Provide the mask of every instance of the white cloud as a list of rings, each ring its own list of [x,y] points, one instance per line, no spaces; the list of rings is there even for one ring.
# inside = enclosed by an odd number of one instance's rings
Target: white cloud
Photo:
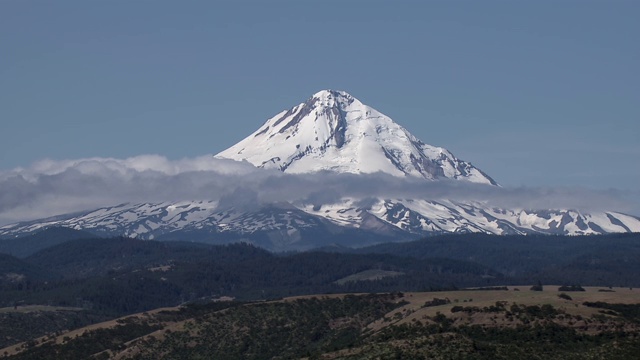
[[[342,196],[399,198],[446,199],[465,201],[482,201],[498,207],[537,209],[564,209],[633,211],[633,202],[628,200],[631,193],[613,190],[599,191],[577,188],[501,188],[453,180],[432,182],[414,178],[400,178],[384,174],[370,174],[364,175],[324,173],[292,175],[270,170],[257,169],[247,163],[214,158],[210,155],[188,159],[173,160],[157,155],[144,155],[126,159],[98,158],[59,161],[42,160],[29,167],[0,173],[0,224],[40,218],[123,203],[155,202],[189,200],[219,200],[224,204],[237,202],[243,206],[280,201],[330,202]]]

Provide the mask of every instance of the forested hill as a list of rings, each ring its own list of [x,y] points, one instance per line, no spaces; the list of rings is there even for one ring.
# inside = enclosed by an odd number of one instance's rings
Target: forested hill
[[[104,313],[115,315],[147,310],[155,307],[176,305],[188,301],[224,296],[247,300],[276,298],[284,296],[319,293],[446,289],[469,286],[501,284],[507,281],[502,275],[488,267],[467,261],[436,258],[432,259],[420,259],[379,254],[337,254],[318,252],[287,254],[273,254],[249,244],[237,244],[222,246],[209,246],[195,243],[143,241],[125,238],[75,240],[43,250],[26,258],[22,263],[47,269],[48,274],[58,276],[60,280],[41,281],[38,277],[23,276],[19,281],[5,283],[0,298],[0,305],[9,306],[18,301],[28,304],[45,303],[55,305],[80,306]]]
[[[358,249],[333,248],[325,250],[365,254],[385,254],[423,259],[437,257],[470,261],[490,267],[510,278],[522,278],[529,282],[541,280],[547,283],[575,283],[608,286],[640,286],[640,234],[636,233],[578,236],[551,236],[547,235],[501,236],[486,234],[465,234],[445,235],[426,238],[416,241],[401,243],[389,243]]]
[[[28,235],[19,237],[0,239],[0,253],[10,254],[20,258],[25,257],[44,249],[76,239],[90,239],[97,236],[87,232],[61,227],[53,227]]]

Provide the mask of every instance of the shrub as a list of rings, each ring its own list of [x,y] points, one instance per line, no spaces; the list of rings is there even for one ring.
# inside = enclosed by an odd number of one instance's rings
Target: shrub
[[[567,300],[572,300],[572,298],[568,295],[564,293],[561,293],[557,296],[560,298]]]
[[[560,287],[559,287],[558,291],[571,291],[573,292],[584,291],[586,290],[579,285],[565,285]]]

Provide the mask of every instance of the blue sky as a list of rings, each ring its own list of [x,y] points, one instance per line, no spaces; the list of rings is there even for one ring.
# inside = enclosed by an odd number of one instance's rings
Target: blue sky
[[[640,21],[640,1],[339,1],[0,1],[0,117],[1,121],[0,172],[29,165],[44,158],[57,160],[96,157],[124,158],[144,154],[160,154],[173,160],[217,153],[245,137],[278,111],[294,106],[322,88],[344,90],[394,119],[426,143],[445,147],[462,159],[471,162],[505,186],[558,186],[624,190],[636,195],[640,192]]]

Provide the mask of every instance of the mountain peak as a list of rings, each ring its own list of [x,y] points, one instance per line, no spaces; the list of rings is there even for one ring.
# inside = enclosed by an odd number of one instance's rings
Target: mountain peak
[[[354,97],[344,91],[329,89],[325,89],[317,92],[310,97],[313,98],[322,99],[329,98],[352,98]]]
[[[216,157],[247,161],[259,167],[272,168],[291,173],[305,173],[325,170],[350,173],[367,173],[382,172],[397,176],[416,176],[431,180],[449,178],[496,185],[495,181],[470,164],[457,159],[447,149],[424,144],[387,116],[364,104],[344,91],[323,90],[316,93],[304,102],[269,119],[255,132],[235,145],[220,153]]]
[[[347,106],[354,102],[356,99],[348,93],[344,91],[340,91],[327,89],[328,90],[322,90],[314,94],[307,102],[311,101],[315,102],[316,106],[327,107],[331,107],[338,106],[342,107]]]

